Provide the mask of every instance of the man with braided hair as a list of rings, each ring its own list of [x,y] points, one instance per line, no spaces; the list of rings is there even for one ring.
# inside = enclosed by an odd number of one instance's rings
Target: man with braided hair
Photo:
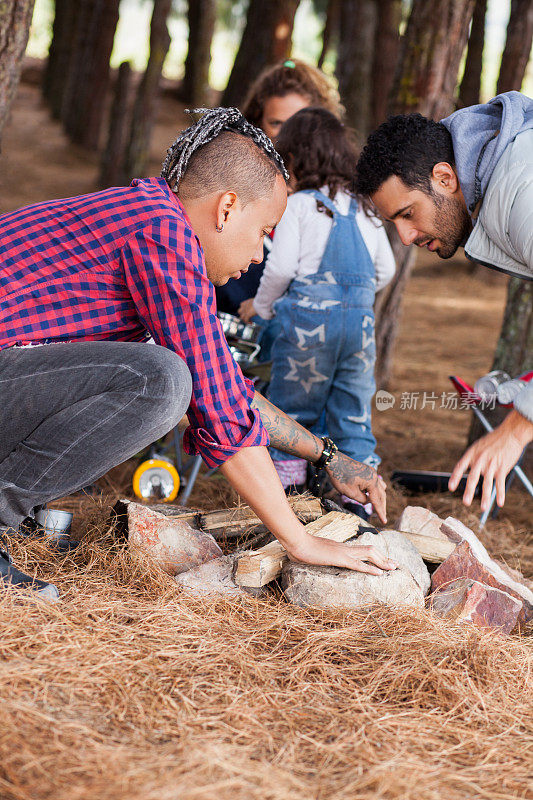
[[[0,525],[13,530],[37,506],[80,489],[171,430],[187,411],[190,424],[184,439],[188,453],[200,453],[208,466],[217,466],[294,558],[311,563],[342,566],[374,574],[396,566],[373,548],[353,547],[309,536],[291,511],[267,450],[268,442],[278,448],[325,465],[336,488],[357,500],[370,499],[385,522],[385,484],[375,471],[337,452],[335,446],[312,435],[256,393],[233,360],[217,317],[213,284],[220,285],[262,259],[263,239],[278,222],[285,208],[287,171],[267,136],[246,122],[236,109],[212,109],[179,136],[166,155],[161,177],[133,181],[130,187],[113,188],[86,196],[40,203],[1,217],[0,326]],[[14,569],[5,546],[0,554],[0,581],[32,589],[47,598],[57,597],[57,590]],[[150,335],[156,344],[146,345]]]

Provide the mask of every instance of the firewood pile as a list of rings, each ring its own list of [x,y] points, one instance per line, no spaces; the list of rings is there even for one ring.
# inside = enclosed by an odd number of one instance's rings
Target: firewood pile
[[[224,555],[215,538],[230,539],[263,531],[260,521],[248,507],[204,513],[159,505],[158,510],[128,501],[119,504],[118,513],[127,516],[129,551],[141,558],[150,558],[187,590],[201,595],[214,594],[236,597],[245,592],[265,597],[272,582],[279,582],[287,600],[301,607],[358,609],[383,604],[395,608],[426,605],[433,613],[506,633],[519,629],[533,619],[533,586],[520,573],[493,559],[474,532],[452,516],[443,520],[425,508],[408,505],[393,528],[379,531],[352,514],[336,511],[324,513],[317,498],[292,498],[293,508],[311,535],[355,545],[372,545],[399,564],[398,569],[376,576],[339,568],[311,566],[290,561],[282,545],[275,540],[253,550],[247,545]]]

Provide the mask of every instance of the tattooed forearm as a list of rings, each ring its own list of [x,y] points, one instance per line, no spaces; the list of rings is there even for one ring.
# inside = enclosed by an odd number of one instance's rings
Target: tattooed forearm
[[[332,478],[342,483],[348,484],[357,479],[369,482],[373,480],[377,480],[377,474],[372,468],[362,463],[355,461],[339,451],[327,468]]]
[[[271,445],[284,452],[311,461],[316,461],[322,453],[323,445],[321,440],[263,397],[260,393],[256,392],[251,406],[260,412],[262,421],[269,435]]]

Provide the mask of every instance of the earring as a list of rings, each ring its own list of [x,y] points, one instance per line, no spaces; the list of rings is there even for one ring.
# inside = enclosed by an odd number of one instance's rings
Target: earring
[[[217,232],[222,232],[224,226],[223,225],[223,224],[219,227],[217,223],[215,226]]]

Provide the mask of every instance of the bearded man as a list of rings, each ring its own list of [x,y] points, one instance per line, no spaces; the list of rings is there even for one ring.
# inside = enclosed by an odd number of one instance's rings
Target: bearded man
[[[451,258],[461,245],[467,257],[490,268],[527,280],[533,280],[533,100],[518,92],[507,92],[486,103],[462,109],[438,123],[417,114],[392,116],[371,134],[359,160],[356,187],[358,192],[369,197],[382,218],[394,222],[403,243],[427,248],[444,259]],[[533,383],[529,383],[514,400],[514,408],[499,427],[473,444],[456,465],[448,486],[454,492],[466,468],[470,470],[463,499],[470,506],[480,475],[484,476],[481,508],[487,510],[495,481],[498,505],[503,505],[505,498],[505,478],[518,460],[523,450],[533,439]]]

